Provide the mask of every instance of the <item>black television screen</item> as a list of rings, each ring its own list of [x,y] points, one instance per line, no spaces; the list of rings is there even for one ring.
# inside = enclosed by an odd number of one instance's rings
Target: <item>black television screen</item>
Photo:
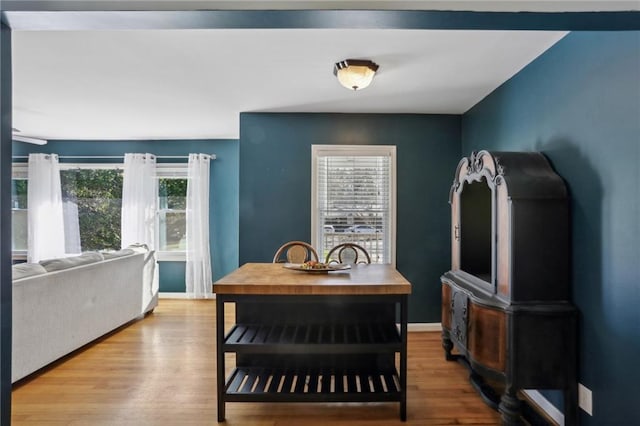
[[[484,177],[478,182],[464,183],[460,197],[460,251],[461,261],[460,266],[462,270],[487,282],[491,283],[492,261],[492,192]]]

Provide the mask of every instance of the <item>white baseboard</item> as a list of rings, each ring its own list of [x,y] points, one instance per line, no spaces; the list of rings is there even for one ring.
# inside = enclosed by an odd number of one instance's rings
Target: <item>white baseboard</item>
[[[408,323],[407,328],[409,332],[441,332],[442,330],[441,323]]]
[[[523,390],[522,392],[535,404],[551,418],[556,424],[560,426],[565,426],[564,417],[563,413],[546,399],[539,391],[535,390]]]
[[[183,292],[159,292],[158,295],[159,299],[188,299],[187,294]]]

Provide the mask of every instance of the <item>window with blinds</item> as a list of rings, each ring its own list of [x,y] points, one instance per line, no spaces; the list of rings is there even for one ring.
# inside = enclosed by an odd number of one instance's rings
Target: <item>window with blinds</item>
[[[352,242],[360,245],[366,249],[371,257],[372,263],[395,263],[395,146],[349,146],[313,145],[312,150],[313,161],[312,166],[313,181],[312,188],[312,243],[322,259],[332,247],[345,242]]]

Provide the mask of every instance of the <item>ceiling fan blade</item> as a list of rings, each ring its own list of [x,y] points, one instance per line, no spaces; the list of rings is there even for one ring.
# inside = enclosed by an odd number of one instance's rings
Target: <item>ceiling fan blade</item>
[[[40,145],[44,145],[48,142],[46,139],[42,139],[33,137],[30,137],[12,134],[12,140],[17,141],[23,142]]]

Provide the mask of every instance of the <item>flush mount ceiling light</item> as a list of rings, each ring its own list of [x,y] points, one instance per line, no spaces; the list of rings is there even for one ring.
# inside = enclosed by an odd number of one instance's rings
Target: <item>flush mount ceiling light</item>
[[[379,66],[373,62],[369,60],[346,59],[335,64],[334,69],[334,73],[341,84],[344,87],[354,91],[366,88],[371,82]]]

